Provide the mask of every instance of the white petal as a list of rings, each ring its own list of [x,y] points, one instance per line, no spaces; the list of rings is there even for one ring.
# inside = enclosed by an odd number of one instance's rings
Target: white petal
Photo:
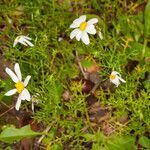
[[[82,34],[83,32],[79,30],[78,34],[76,36],[77,41],[81,41],[80,40],[82,36]]]
[[[25,41],[29,46],[33,47],[34,46],[31,42],[26,39],[24,39],[24,43]]]
[[[24,82],[24,86],[26,87],[27,86],[29,81],[31,77],[29,74],[25,79]]]
[[[24,44],[22,45],[29,46],[25,43],[24,39],[22,39],[18,41],[20,42],[18,43]]]
[[[120,82],[114,82],[114,83],[116,86],[117,88],[120,84]]]
[[[20,82],[21,80],[22,82],[22,77],[19,65],[17,62],[14,67],[15,72]]]
[[[80,30],[79,29],[75,29],[71,32],[70,37],[72,39],[78,34]]]
[[[13,45],[13,47],[15,47],[19,41],[16,39],[15,38]]]
[[[78,21],[81,23],[81,22],[85,22],[86,20],[86,15],[81,15],[83,16],[80,16]]]
[[[13,47],[15,47],[18,42],[26,46],[27,46],[27,44],[32,47],[34,46],[31,42],[27,41],[32,39],[27,36],[22,35],[17,37],[16,38],[14,42]]]
[[[23,38],[28,40],[32,40],[30,37],[22,35]]]
[[[83,15],[81,16],[77,19],[76,19],[72,22],[76,24],[77,23],[79,23],[79,24],[86,21],[86,15]]]
[[[31,97],[29,91],[25,88],[21,93],[21,100],[25,100],[30,101]]]
[[[94,34],[92,35],[96,34],[96,30],[94,26],[95,25],[88,25],[86,29],[86,31],[90,34]]]
[[[120,77],[118,75],[119,80],[123,82],[124,83],[126,83],[126,81]]]
[[[119,75],[120,77],[120,73],[116,71],[112,71],[111,75]]]
[[[13,89],[11,90],[6,93],[5,92],[5,96],[9,96],[14,95],[17,91],[17,89]]]
[[[83,32],[82,35],[81,39],[83,42],[84,43],[87,45],[90,43],[88,34],[85,32]]]
[[[91,19],[86,23],[90,24],[94,24],[98,22],[98,19],[96,18],[92,18],[94,19]]]
[[[12,70],[11,70],[8,68],[5,69],[6,72],[11,78],[15,83],[19,81],[19,80]]]
[[[70,26],[70,28],[78,28],[80,25],[80,23],[72,23]]]
[[[118,87],[120,83],[119,79],[117,77],[114,79],[109,80]]]
[[[76,18],[70,26],[70,28],[75,28],[79,27],[81,23],[86,21],[86,15],[84,15],[80,16],[77,20]]]
[[[16,104],[15,109],[16,107],[17,112],[19,110],[21,103],[21,94],[19,94]]]

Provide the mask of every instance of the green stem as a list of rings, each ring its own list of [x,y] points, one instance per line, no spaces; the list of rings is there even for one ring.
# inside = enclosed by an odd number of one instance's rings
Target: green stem
[[[142,51],[142,56],[144,57],[147,44],[147,39],[145,37],[144,42],[144,43]]]

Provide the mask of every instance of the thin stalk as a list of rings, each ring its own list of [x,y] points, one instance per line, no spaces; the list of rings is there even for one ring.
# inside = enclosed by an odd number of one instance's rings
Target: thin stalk
[[[77,51],[75,51],[76,53],[76,59],[81,72],[82,72],[83,75],[86,80],[87,78],[87,77],[86,73],[85,73],[83,68],[80,62],[79,56]]]

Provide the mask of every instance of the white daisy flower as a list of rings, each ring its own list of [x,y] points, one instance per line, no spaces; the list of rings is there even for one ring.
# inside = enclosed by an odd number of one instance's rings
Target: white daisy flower
[[[78,42],[79,40],[80,42],[80,38],[87,46],[90,42],[89,38],[88,33],[91,34],[95,35],[96,34],[96,30],[94,24],[98,22],[98,19],[96,18],[90,19],[90,20],[86,22],[86,15],[84,15],[80,16],[77,20],[76,18],[70,26],[70,28],[76,28],[71,32],[70,37],[72,40],[75,36]]]
[[[11,78],[15,83],[15,88],[9,91],[4,95],[9,96],[13,95],[18,92],[19,94],[15,108],[17,109],[15,110],[19,110],[21,104],[21,100],[25,100],[30,101],[31,97],[29,92],[26,88],[31,77],[31,76],[28,75],[25,79],[23,83],[22,78],[22,77],[19,65],[17,62],[14,67],[15,74],[11,69],[7,68],[5,70],[6,72]]]
[[[18,35],[14,41],[13,46],[14,47],[19,43],[24,44],[22,45],[28,46],[28,45],[32,47],[35,46],[29,41],[32,39],[27,36],[21,35],[19,37]]]
[[[120,81],[124,83],[126,83],[126,81],[125,80],[121,78],[121,76],[118,72],[114,71],[113,70],[110,76],[110,82],[111,82],[117,86],[118,87],[120,83]]]

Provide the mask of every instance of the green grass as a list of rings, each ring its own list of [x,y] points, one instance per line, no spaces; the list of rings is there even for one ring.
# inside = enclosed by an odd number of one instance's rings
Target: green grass
[[[146,134],[150,129],[150,82],[149,61],[150,55],[149,38],[147,38],[148,44],[144,55],[142,55],[142,51],[144,40],[144,24],[143,11],[136,12],[134,6],[142,5],[143,1],[139,0],[135,2],[131,2],[118,0],[113,1],[109,0],[103,1],[94,0],[85,4],[85,0],[73,0],[70,5],[68,0],[61,1],[47,0],[36,0],[32,2],[28,0],[23,1],[19,0],[8,2],[7,0],[0,3],[0,24],[5,24],[7,27],[0,32],[0,42],[3,53],[4,60],[14,63],[19,62],[24,79],[28,75],[32,76],[31,80],[28,86],[29,91],[33,95],[39,93],[40,102],[33,118],[38,122],[51,127],[47,136],[43,139],[43,143],[50,149],[87,149],[86,144],[91,143],[91,149],[95,150],[111,148],[109,141],[115,138],[117,142],[113,144],[120,146],[119,148],[125,149],[119,137],[121,137],[126,141],[132,137],[138,137]],[[116,129],[110,136],[106,136],[100,125],[97,125],[99,129],[94,129],[88,112],[90,108],[87,104],[87,97],[90,95],[82,93],[82,82],[75,80],[76,77],[82,78],[78,67],[74,53],[75,49],[83,59],[86,58],[94,60],[99,67],[103,68],[98,72],[102,79],[101,85],[105,84],[106,81],[109,82],[109,75],[113,69],[119,72],[126,81],[116,88],[113,87],[113,92],[110,90],[104,91],[98,87],[95,95],[100,103],[104,107],[109,107],[111,116],[107,121]],[[100,20],[96,27],[101,29],[104,39],[102,40],[96,35],[90,37],[90,45],[86,46],[81,42],[79,42],[74,39],[71,41],[69,37],[71,30],[69,27],[73,20],[82,14],[86,14],[90,18],[96,17]],[[32,38],[32,42],[35,46],[32,48],[18,45],[14,48],[12,47],[15,37],[22,34],[27,35]],[[12,81],[0,79],[2,92],[1,99],[6,99],[2,95],[11,88],[11,85],[6,87],[7,82]],[[130,59],[138,61],[137,65],[130,73],[125,69]],[[65,90],[70,90],[71,94],[70,100],[64,101],[62,97]],[[127,113],[127,124],[123,125],[118,125],[118,120]],[[21,104],[21,109],[30,108],[31,103],[25,102]],[[64,38],[60,43],[58,40],[59,36]],[[9,22],[10,18],[12,21],[11,25]],[[134,148],[129,147],[127,149]]]

